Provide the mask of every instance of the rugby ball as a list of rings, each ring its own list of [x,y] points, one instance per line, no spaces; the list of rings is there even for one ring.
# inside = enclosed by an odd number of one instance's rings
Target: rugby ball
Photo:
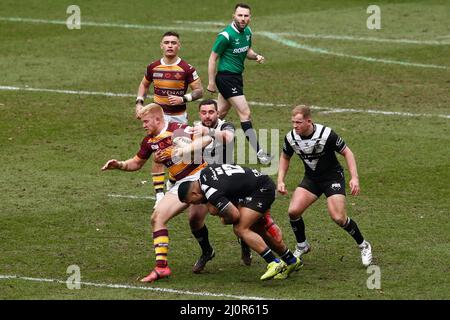
[[[188,137],[184,136],[180,136],[173,139],[173,144],[175,148],[182,148],[192,143],[192,140]]]

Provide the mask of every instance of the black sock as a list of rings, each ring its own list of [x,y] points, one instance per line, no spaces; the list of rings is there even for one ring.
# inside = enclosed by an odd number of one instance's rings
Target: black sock
[[[257,153],[260,149],[260,146],[257,138],[255,130],[254,130],[251,122],[250,120],[248,121],[241,122],[241,127],[243,130],[249,143],[256,151]]]
[[[288,265],[295,263],[297,261],[295,257],[292,252],[288,249],[279,257]]]
[[[203,254],[205,254],[209,253],[213,250],[210,244],[208,236],[208,230],[205,224],[201,229],[194,231],[192,231],[192,233],[198,242],[201,248]]]
[[[240,243],[242,250],[245,250],[250,251],[251,249],[249,247],[245,242],[245,241],[240,238],[238,238],[238,242]]]
[[[342,227],[345,230],[354,238],[358,245],[360,245],[364,240],[364,239],[355,221],[351,220],[348,216],[346,224]]]
[[[276,260],[276,258],[270,248],[267,247],[261,254],[260,252],[261,257],[268,263],[270,263]]]
[[[290,222],[291,226],[296,238],[298,244],[306,241],[305,229],[305,225],[302,217],[298,218],[300,219],[294,220],[290,220]]]

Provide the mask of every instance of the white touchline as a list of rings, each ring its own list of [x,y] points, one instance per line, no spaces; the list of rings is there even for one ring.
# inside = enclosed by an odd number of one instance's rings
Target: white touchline
[[[134,29],[157,30],[168,31],[166,30],[173,29],[196,32],[209,32],[213,33],[218,31],[214,29],[206,29],[189,27],[177,26],[168,26],[146,25],[130,24],[99,22],[81,21],[81,26],[104,27]],[[57,20],[35,19],[31,18],[11,17],[0,17],[0,21],[18,22],[29,23],[51,24],[60,25],[66,25],[66,20]]]
[[[81,95],[97,95],[115,97],[134,97],[137,96],[132,94],[118,93],[105,92],[85,91],[67,90],[53,89],[37,88],[33,88],[26,86],[27,87],[5,86],[0,86],[0,90],[23,91],[45,92],[58,93],[68,94]]]
[[[111,194],[106,195],[109,197],[116,198],[121,198],[138,199],[148,199],[155,200],[155,197],[153,196],[141,196],[129,195]]]
[[[363,56],[359,56],[353,55],[330,51],[325,49],[313,47],[301,44],[291,40],[282,37],[274,33],[270,32],[260,32],[260,34],[265,36],[284,45],[295,48],[315,53],[330,55],[359,60],[370,62],[377,62],[387,64],[394,64],[406,66],[426,68],[444,69],[448,69],[450,67],[444,66],[431,64],[413,63],[401,61],[384,59],[375,58]]]
[[[423,45],[449,45],[449,41],[427,40],[405,39],[394,39],[370,37],[361,37],[342,35],[336,35],[306,34],[295,32],[277,32],[276,35],[283,36],[293,36],[306,38],[353,41],[384,42],[390,43],[416,44]],[[83,21],[82,24],[87,26],[102,27],[110,27],[132,29],[146,29],[163,30],[174,29],[174,28],[188,31],[201,32],[217,33],[221,30],[213,29],[202,29],[189,27],[171,26],[143,25],[139,24],[117,23],[97,22]],[[53,20],[16,17],[0,17],[0,21],[49,24],[66,25],[66,20]],[[227,22],[217,21],[191,21],[175,20],[174,23],[179,24],[192,24],[201,25],[224,26],[228,23]],[[449,38],[450,35],[436,37],[436,39],[444,38]],[[255,30],[254,34],[260,34],[261,32]]]
[[[363,109],[329,107],[313,106],[310,108],[317,110],[325,110],[323,112],[327,113],[340,112],[363,113],[386,115],[391,115],[413,117],[440,117],[449,119],[450,115],[440,114],[422,114],[406,112],[386,111]],[[13,91],[21,91],[44,92],[68,94],[81,95],[97,95],[113,97],[134,97],[137,95],[123,93],[101,92],[80,91],[72,90],[47,89],[43,88],[18,87],[14,86],[4,86],[0,85],[0,90]],[[290,107],[294,105],[286,104],[279,104],[264,102],[247,101],[251,105],[270,107]]]
[[[332,55],[340,57],[360,60],[368,62],[394,64],[411,67],[433,68],[442,69],[448,69],[448,66],[442,66],[429,64],[413,63],[383,59],[339,53],[320,48],[317,48],[299,44],[293,41],[283,38],[282,35],[297,36],[308,36],[297,33],[277,33],[262,31],[254,33],[297,49],[301,49],[316,53]],[[131,29],[139,29],[162,30],[175,29],[194,32],[202,32],[217,33],[221,30],[213,29],[194,28],[183,26],[166,26],[144,25],[132,24],[106,23],[83,21],[82,25],[86,26],[124,28]],[[0,21],[32,23],[54,24],[59,25],[66,25],[66,21],[60,20],[53,20],[13,17],[0,17]],[[358,39],[354,37],[344,36],[337,36],[323,35],[323,39],[345,40]],[[446,42],[440,43],[432,41],[427,41],[423,43],[418,42],[421,40],[409,40],[409,43],[413,42],[415,44],[438,44],[447,45],[450,43]],[[405,39],[399,39],[395,42],[403,43],[407,43]],[[315,35],[309,35],[309,37],[313,37]]]
[[[228,23],[220,21],[192,21],[178,20],[173,21],[178,24],[190,24],[205,25],[220,26],[224,26]]]
[[[374,37],[360,37],[341,35],[331,35],[309,34],[305,34],[293,32],[281,32],[275,33],[274,34],[281,36],[287,36],[305,38],[315,39],[330,40],[358,41],[370,42],[391,43],[409,44],[426,45],[450,45],[450,42],[446,41],[430,40],[401,39],[378,38]],[[255,33],[256,34],[260,33],[257,30]],[[444,36],[440,38],[445,38]]]
[[[218,293],[204,292],[200,291],[200,292],[180,290],[166,288],[150,287],[135,286],[119,284],[94,283],[90,282],[75,282],[77,283],[70,282],[73,284],[80,284],[80,285],[97,287],[119,289],[129,289],[160,292],[187,295],[200,296],[219,297],[230,298],[234,299],[245,300],[276,300],[275,298],[271,298],[251,296],[244,296],[229,294]],[[67,282],[62,280],[54,279],[41,278],[27,277],[12,275],[0,275],[0,280],[20,280],[40,282],[56,283],[61,284],[66,284]]]

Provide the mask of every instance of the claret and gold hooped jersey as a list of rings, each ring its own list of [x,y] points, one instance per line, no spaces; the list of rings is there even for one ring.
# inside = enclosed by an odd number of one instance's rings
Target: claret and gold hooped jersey
[[[170,105],[168,98],[168,95],[182,96],[186,94],[189,85],[199,79],[196,69],[185,61],[180,58],[173,64],[168,64],[164,63],[163,59],[157,60],[148,65],[146,70],[145,77],[149,82],[153,82],[154,90],[154,102],[161,106],[166,114],[179,114],[186,111],[186,104],[178,105]]]
[[[162,163],[167,167],[171,178],[172,178],[178,181],[203,169],[207,164],[202,157],[199,159],[195,158],[191,158],[191,161],[187,163],[181,160],[174,162],[172,157],[173,145],[173,140],[177,137],[186,136],[193,140],[192,134],[186,132],[186,124],[175,122],[168,122],[162,132],[155,136],[148,135],[142,140],[140,149],[136,155],[138,158],[147,160],[153,152],[162,152],[164,156]]]

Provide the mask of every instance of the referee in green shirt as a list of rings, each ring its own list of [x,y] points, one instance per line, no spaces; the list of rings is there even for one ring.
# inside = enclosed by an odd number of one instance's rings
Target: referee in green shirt
[[[235,107],[240,119],[241,126],[249,142],[256,151],[258,159],[261,164],[269,164],[274,157],[265,152],[260,146],[254,129],[253,128],[250,115],[250,108],[243,92],[243,81],[242,74],[244,70],[244,63],[245,59],[255,60],[260,64],[264,62],[264,57],[251,49],[252,41],[252,32],[248,25],[250,21],[251,14],[251,10],[248,5],[240,3],[235,6],[232,23],[225,28],[217,37],[211,52],[208,64],[208,73],[209,81],[207,90],[213,93],[218,91],[218,105],[220,118],[223,119],[227,114],[231,106]]]

